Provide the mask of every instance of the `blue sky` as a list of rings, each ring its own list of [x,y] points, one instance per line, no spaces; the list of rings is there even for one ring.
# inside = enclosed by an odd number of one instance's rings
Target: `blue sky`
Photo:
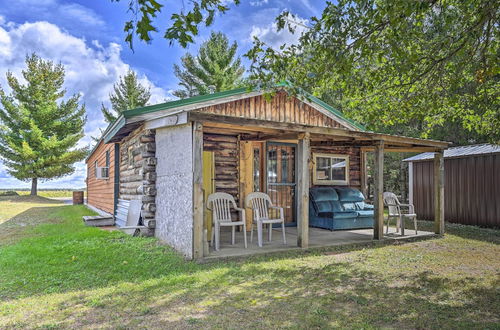
[[[213,26],[202,29],[194,44],[185,49],[177,45],[170,46],[161,36],[168,24],[171,13],[180,9],[183,3],[188,5],[189,1],[166,0],[161,1],[165,6],[156,24],[160,32],[152,35],[154,39],[149,45],[136,40],[133,52],[124,41],[123,25],[130,17],[127,11],[128,0],[117,2],[106,0],[67,1],[63,0],[0,0],[0,86],[9,93],[4,74],[9,70],[19,77],[24,65],[25,54],[35,52],[44,58],[63,63],[66,68],[66,88],[69,94],[80,93],[86,106],[88,121],[85,128],[86,136],[80,141],[80,145],[92,144],[91,136],[98,136],[99,130],[107,127],[99,110],[101,103],[107,104],[109,93],[117,79],[130,68],[138,73],[142,83],[150,86],[152,92],[151,105],[172,99],[171,91],[177,88],[177,80],[173,73],[173,63],[180,63],[180,58],[186,51],[195,52],[212,30],[225,32],[230,39],[238,42],[240,56],[252,46],[252,36],[257,36],[272,46],[296,42],[301,27],[294,36],[287,31],[276,32],[275,17],[284,10],[289,10],[306,23],[312,16],[319,16],[325,5],[325,1],[301,0],[242,0],[240,6],[230,5],[230,10],[224,15],[217,17]],[[84,162],[75,164],[75,173],[59,179],[42,182],[39,188],[85,188],[86,171]],[[23,188],[31,186],[29,182],[22,182],[10,177],[0,160],[0,188]]]

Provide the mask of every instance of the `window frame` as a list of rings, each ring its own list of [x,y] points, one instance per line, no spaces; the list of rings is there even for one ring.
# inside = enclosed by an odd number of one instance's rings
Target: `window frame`
[[[345,185],[345,186],[349,185],[350,167],[350,162],[349,155],[341,154],[317,153],[313,153],[313,184],[316,185]],[[345,180],[325,180],[317,179],[317,158],[343,159],[346,163],[345,170]],[[330,177],[334,177],[331,174]]]

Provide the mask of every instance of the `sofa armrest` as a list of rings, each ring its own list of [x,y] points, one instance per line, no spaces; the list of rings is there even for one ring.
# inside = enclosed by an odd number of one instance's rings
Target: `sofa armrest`
[[[374,205],[368,204],[365,203],[364,205],[364,209],[366,209],[370,210],[374,209]]]

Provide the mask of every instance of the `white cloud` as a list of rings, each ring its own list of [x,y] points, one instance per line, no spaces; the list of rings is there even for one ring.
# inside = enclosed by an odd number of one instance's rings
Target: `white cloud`
[[[16,77],[21,78],[21,72],[25,66],[25,55],[35,52],[43,58],[62,63],[65,67],[66,73],[65,86],[68,96],[79,92],[86,107],[88,120],[85,130],[86,136],[79,142],[79,146],[87,145],[92,142],[91,136],[98,137],[100,132],[99,128],[103,129],[107,127],[100,110],[101,104],[109,105],[108,100],[113,84],[118,80],[119,76],[124,75],[130,67],[121,59],[121,47],[115,43],[103,45],[96,41],[87,43],[84,39],[78,38],[62,30],[56,25],[46,22],[35,22],[18,25],[8,24],[0,27],[0,85],[8,92],[5,76],[6,71],[10,70]],[[85,173],[81,170],[85,168],[81,162],[76,165],[77,170],[73,175],[41,185],[41,187],[55,186],[71,182],[76,187],[84,186]],[[170,97],[167,92],[152,82],[144,75],[139,72],[140,82],[150,86],[152,94],[150,103],[163,102]],[[2,177],[2,169],[0,166],[0,188],[8,186],[14,188],[21,185],[19,181],[9,178]]]
[[[250,1],[250,5],[256,7],[258,7],[268,4],[269,0],[257,0],[255,1]]]
[[[309,0],[300,0],[301,4],[312,13],[315,15],[317,15],[321,12],[317,9],[319,8],[314,7]]]
[[[75,3],[68,3],[58,0],[17,0],[15,1],[5,1],[0,8],[0,12],[8,16],[36,17],[37,20],[45,20],[59,24],[64,23],[65,26],[78,29],[84,28],[88,29],[102,28],[105,24],[104,20],[91,8]]]
[[[285,44],[289,46],[297,43],[301,35],[305,30],[305,26],[307,26],[308,20],[297,16],[293,20],[298,24],[293,24],[295,30],[292,34],[287,27],[279,31],[278,30],[276,22],[270,23],[263,26],[259,26],[253,25],[250,34],[251,40],[255,37],[259,38],[262,41],[273,48],[278,49],[281,45]]]
[[[104,25],[104,21],[92,10],[79,4],[73,3],[71,4],[58,5],[58,11],[59,15],[64,16],[72,20],[76,20],[82,23],[92,26],[100,25]]]

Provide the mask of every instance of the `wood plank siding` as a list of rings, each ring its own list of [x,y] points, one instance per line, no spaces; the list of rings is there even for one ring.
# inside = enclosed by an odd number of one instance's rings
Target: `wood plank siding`
[[[115,148],[114,144],[104,144],[101,140],[98,146],[86,161],[87,173],[87,203],[90,205],[108,213],[113,214],[114,210],[114,182],[115,170],[114,166],[115,156]],[[97,179],[95,170],[96,162],[98,167],[102,167],[106,166],[106,152],[109,152],[109,179]]]
[[[500,227],[500,154],[490,154],[486,155],[478,155],[459,158],[444,158],[445,174],[444,210],[446,221],[470,225],[494,227]],[[413,162],[413,202],[419,219],[434,220],[433,160]]]
[[[212,113],[221,115],[273,121],[287,123],[291,123],[323,127],[343,128],[344,126],[340,123],[320,112],[311,106],[294,97],[289,97],[286,92],[280,91],[268,101],[265,96],[260,95],[226,103],[214,105],[199,109],[197,111]]]

